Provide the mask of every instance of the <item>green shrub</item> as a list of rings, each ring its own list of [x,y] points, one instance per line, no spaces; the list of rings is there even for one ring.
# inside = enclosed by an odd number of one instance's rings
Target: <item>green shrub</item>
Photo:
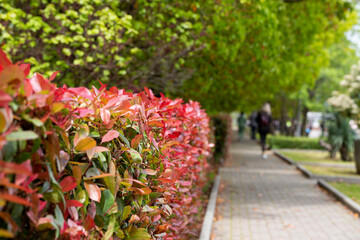
[[[312,139],[314,138],[300,137],[293,137],[277,135],[277,136],[273,135],[269,135],[267,139],[267,143],[273,148],[286,148],[307,149],[323,149],[321,145],[319,144],[319,140],[318,138]]]
[[[351,153],[353,152],[354,138],[355,135],[349,124],[349,119],[342,116],[338,113],[335,113],[335,118],[331,125],[329,127],[329,134],[327,140],[331,147],[330,154],[333,159],[338,151],[339,151],[341,155],[341,159],[344,161],[350,161],[351,159]]]
[[[231,139],[231,118],[229,115],[225,114],[217,114],[219,115],[211,116],[211,125],[213,129],[215,146],[213,156],[213,161],[212,165],[214,166],[218,166],[222,164],[228,156],[229,154],[229,147]]]

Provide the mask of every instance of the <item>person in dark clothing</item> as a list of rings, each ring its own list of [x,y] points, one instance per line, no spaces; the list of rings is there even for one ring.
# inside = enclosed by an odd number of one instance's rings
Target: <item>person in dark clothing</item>
[[[253,111],[249,119],[250,123],[251,133],[251,139],[254,140],[256,139],[256,131],[258,123],[257,125],[257,119],[256,121],[257,115],[258,113],[255,111]]]
[[[262,107],[262,109],[258,114],[256,118],[256,121],[258,125],[258,129],[260,136],[260,141],[262,149],[262,158],[266,159],[267,157],[266,152],[265,154],[266,148],[266,137],[269,132],[270,132],[270,128],[272,120],[271,112],[271,108],[269,103],[265,103]]]

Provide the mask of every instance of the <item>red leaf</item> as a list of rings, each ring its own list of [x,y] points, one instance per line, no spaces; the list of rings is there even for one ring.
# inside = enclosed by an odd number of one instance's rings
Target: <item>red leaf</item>
[[[75,178],[71,176],[69,176],[65,177],[60,183],[60,187],[61,186],[63,192],[67,192],[72,190],[73,189],[77,186],[76,180]]]
[[[117,103],[118,103],[118,102],[120,98],[121,97],[114,97],[110,99],[104,107],[106,109],[112,107]]]
[[[179,183],[183,186],[190,186],[192,184],[191,181],[182,181]]]
[[[4,194],[0,194],[0,199],[7,200],[5,201],[12,202],[26,206],[32,206],[32,204],[25,199],[19,197],[14,195],[6,194],[8,193],[2,193]]]
[[[131,141],[131,147],[135,149],[136,147],[137,149],[137,147],[140,142],[142,138],[142,135],[136,135]]]
[[[158,178],[158,180],[163,182],[166,183],[176,183],[176,181],[166,178]]]
[[[102,139],[101,143],[108,142],[114,139],[119,137],[119,132],[115,130],[111,130],[105,134]]]
[[[111,151],[109,149],[101,146],[98,146],[94,148],[96,154],[97,153],[104,152],[107,151]]]
[[[89,231],[90,230],[95,226],[95,222],[94,221],[90,216],[91,215],[87,215],[83,223],[83,225],[85,229],[85,230]]]
[[[25,96],[28,97],[32,94],[33,88],[32,90],[32,86],[29,79],[25,79],[23,83],[24,83],[24,88]]]
[[[23,70],[25,77],[28,76],[28,75],[30,71],[30,64],[20,64],[20,68]]]
[[[85,182],[84,181],[85,188],[88,194],[89,194],[89,198],[93,200],[93,201],[100,202],[101,194],[101,192],[98,186],[95,184],[89,181]]]
[[[68,88],[68,91],[74,93],[74,94],[90,100],[93,100],[93,97],[89,89],[88,89],[84,87],[78,87],[76,88]]]
[[[21,84],[25,77],[24,73],[21,68],[17,65],[9,65],[1,71],[0,72],[0,87],[1,85],[3,86],[9,84],[13,85],[12,89],[18,89],[21,85]]]
[[[142,173],[149,175],[156,175],[157,171],[156,171],[152,169],[146,169],[142,170]]]
[[[0,161],[0,171],[1,173],[14,174],[23,174],[29,176],[33,175],[31,174],[33,173],[26,168],[26,167],[19,164],[8,162]]]
[[[8,103],[12,101],[12,97],[8,94],[2,91],[0,91],[0,107],[4,107],[8,106]]]
[[[102,108],[101,110],[100,108],[100,114],[101,118],[105,125],[109,123],[110,121],[110,111],[107,109]]]
[[[12,183],[9,182],[7,178],[3,179],[0,180],[0,185],[6,186],[10,188],[16,188],[23,191],[27,193],[30,193],[34,191],[34,190],[28,188]]]
[[[44,77],[37,73],[35,73],[30,79],[31,86],[35,93],[38,93],[44,90],[51,90],[51,86],[50,84]]]
[[[0,66],[5,67],[11,65],[12,63],[7,57],[4,51],[0,49]]]
[[[58,71],[54,72],[50,77],[49,80],[50,82],[54,80],[56,76],[60,71]]]
[[[83,207],[83,204],[80,202],[76,200],[66,200],[66,207],[73,207],[71,206],[78,207]]]

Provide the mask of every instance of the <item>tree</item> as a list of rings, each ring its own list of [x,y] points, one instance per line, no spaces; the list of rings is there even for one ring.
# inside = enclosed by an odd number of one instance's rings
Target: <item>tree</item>
[[[97,80],[136,91],[145,86],[153,88],[157,93],[161,91],[170,95],[199,100],[208,112],[215,112],[253,109],[265,101],[271,100],[281,93],[285,95],[296,91],[306,83],[312,86],[321,68],[326,65],[327,59],[324,49],[338,40],[353,22],[354,16],[351,3],[341,0],[307,1],[290,2],[286,1],[243,0],[237,1],[228,0],[176,1],[171,0],[161,1],[132,0],[116,1],[85,0],[80,2],[73,0],[54,0],[50,2],[31,0],[0,0],[0,27],[3,32],[0,41],[4,49],[18,60],[23,59],[35,65],[35,70],[45,72],[55,68],[62,71],[58,83],[66,83],[70,85],[98,85]]]
[[[203,28],[196,5],[187,1],[180,3],[169,1],[157,1],[151,2],[143,0],[112,1],[86,0],[82,1],[68,0],[39,1],[35,0],[0,0],[0,28],[3,32],[0,41],[5,51],[14,56],[16,61],[24,60],[34,65],[33,71],[40,71],[50,73],[54,68],[60,71],[60,77],[55,81],[73,86],[98,84],[98,80],[113,85],[129,89],[138,90],[146,86],[151,87],[158,92],[162,89],[166,91],[170,90],[174,91],[190,75],[191,70],[183,66],[188,56],[202,47],[198,40]]]
[[[185,83],[185,94],[187,98],[193,98],[199,100],[209,111],[231,111],[237,109],[247,109],[256,107],[265,101],[269,101],[280,95],[287,95],[298,90],[305,83],[312,86],[321,68],[327,64],[326,48],[340,39],[343,34],[354,22],[355,17],[348,2],[330,0],[325,2],[311,1],[306,1],[288,4],[280,1],[243,1],[239,2],[227,1],[218,2],[207,16],[215,16],[206,21],[212,22],[207,30],[206,40],[207,46],[191,64],[197,66],[193,78]]]

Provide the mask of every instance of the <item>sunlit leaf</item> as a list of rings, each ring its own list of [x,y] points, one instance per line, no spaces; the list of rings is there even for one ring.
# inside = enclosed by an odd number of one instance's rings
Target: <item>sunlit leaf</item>
[[[15,132],[11,132],[8,136],[7,134],[6,138],[9,142],[10,141],[29,140],[37,139],[39,137],[35,132],[31,131],[19,131]]]
[[[8,231],[4,229],[1,229],[0,227],[0,237],[7,238],[14,238],[14,234],[13,233]]]
[[[89,181],[85,181],[87,182],[84,182],[84,185],[88,194],[89,194],[89,198],[93,200],[93,201],[100,202],[101,196],[101,192],[98,186],[95,184]]]
[[[101,143],[107,142],[119,137],[119,132],[115,130],[111,130],[107,132],[103,137]]]
[[[157,173],[158,172],[152,169],[145,169],[141,171],[143,172],[142,173],[149,175],[156,175]]]
[[[79,141],[77,145],[75,146],[75,150],[81,152],[81,151],[85,151],[95,147],[96,146],[96,142],[93,138],[89,137],[87,137]]]

